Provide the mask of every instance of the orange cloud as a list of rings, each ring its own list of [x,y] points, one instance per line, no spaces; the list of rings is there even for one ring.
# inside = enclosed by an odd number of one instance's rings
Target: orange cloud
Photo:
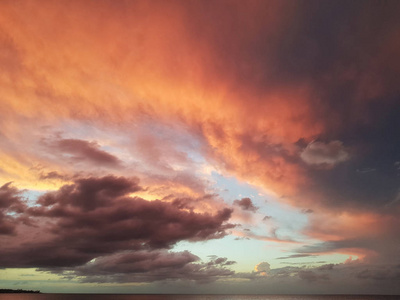
[[[326,109],[318,84],[335,89],[336,79],[360,81],[357,86],[368,86],[358,72],[339,66],[319,81],[310,79],[284,80],[276,63],[279,39],[286,34],[290,43],[296,31],[292,24],[297,5],[282,1],[250,1],[245,5],[240,1],[217,1],[211,8],[208,3],[179,1],[134,1],[130,2],[98,1],[26,1],[18,5],[13,1],[1,1],[0,38],[3,44],[0,58],[5,67],[0,77],[0,86],[2,90],[0,128],[2,149],[11,144],[20,144],[25,160],[18,160],[14,150],[4,154],[3,172],[11,175],[0,175],[3,180],[21,179],[33,182],[38,175],[28,175],[33,163],[44,165],[47,173],[54,171],[57,161],[38,154],[41,150],[29,148],[35,140],[43,138],[43,126],[51,126],[56,130],[62,130],[63,122],[70,120],[89,124],[99,128],[112,128],[129,139],[136,126],[146,118],[156,122],[185,126],[190,134],[202,141],[199,151],[222,171],[231,173],[248,182],[286,196],[283,200],[299,206],[320,201],[321,196],[305,199],[296,195],[310,186],[309,174],[298,157],[302,149],[294,143],[302,139],[308,143],[324,131],[328,125],[341,123],[336,113],[326,118]],[[344,215],[334,218],[336,224],[331,224],[314,219],[307,234],[324,239],[363,234],[366,226],[377,225],[378,215]],[[159,140],[141,136],[138,143],[141,149],[134,154],[147,158],[147,162],[160,158],[159,169],[163,158],[157,154]],[[152,181],[174,182],[175,190],[198,196],[203,192],[203,185],[194,186],[190,180],[156,179]],[[174,163],[191,165],[178,151],[165,147],[169,161],[165,165],[166,171]],[[60,161],[59,167],[69,174],[79,170]],[[391,33],[385,37],[385,43],[396,44]],[[378,86],[370,95],[377,96],[381,90]]]
[[[106,1],[77,1],[41,2],[29,1],[17,8],[10,2],[3,2],[0,23],[4,37],[9,43],[10,67],[0,84],[4,91],[2,106],[8,112],[2,120],[17,131],[24,130],[18,126],[21,117],[30,123],[55,124],[64,119],[89,120],[94,123],[113,125],[151,115],[158,119],[173,122],[181,121],[204,137],[208,145],[207,153],[229,171],[253,182],[277,190],[283,194],[293,193],[305,179],[301,169],[294,163],[290,163],[272,148],[279,147],[290,154],[294,151],[292,144],[300,138],[314,136],[321,130],[321,126],[310,119],[309,92],[307,85],[280,88],[274,85],[259,89],[258,83],[237,77],[237,68],[248,73],[250,78],[256,78],[258,72],[263,72],[239,45],[249,46],[258,36],[260,28],[267,29],[263,33],[267,40],[275,35],[273,27],[286,22],[283,4],[272,2],[263,10],[258,9],[262,2],[253,2],[244,9],[239,2],[217,3],[212,13],[204,5],[197,3],[136,1],[128,5]],[[203,31],[203,24],[207,17],[224,17],[230,26],[219,28],[214,25]],[[230,61],[244,55],[244,62]],[[230,46],[233,51],[228,57],[224,53]],[[237,33],[233,37],[227,34],[233,30]],[[202,36],[194,35],[201,28]],[[37,15],[35,19],[29,18],[32,14]],[[11,82],[16,75],[19,80]]]
[[[361,212],[360,213],[354,212],[340,212],[336,213],[322,212],[322,213],[309,215],[309,226],[305,228],[304,233],[313,238],[324,240],[338,240],[360,238],[371,237],[373,236],[378,237],[387,231],[389,225],[394,221],[392,216],[386,216],[377,213]]]

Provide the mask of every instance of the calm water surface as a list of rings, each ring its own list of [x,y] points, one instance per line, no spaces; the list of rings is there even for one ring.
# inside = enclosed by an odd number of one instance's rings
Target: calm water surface
[[[99,294],[0,294],[0,300],[87,300],[156,300],[232,300],[320,300],[318,299],[325,300],[399,300],[400,296],[366,296],[344,295],[295,295],[127,295]]]

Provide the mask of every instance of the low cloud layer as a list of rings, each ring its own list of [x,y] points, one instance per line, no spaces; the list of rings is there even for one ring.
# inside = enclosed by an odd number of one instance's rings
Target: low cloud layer
[[[400,279],[400,265],[367,263],[362,261],[350,259],[344,263],[334,264],[316,264],[297,266],[289,266],[278,268],[270,268],[269,262],[262,262],[255,266],[255,271],[248,273],[238,273],[233,276],[247,280],[246,284],[259,286],[261,284],[265,285],[271,291],[279,291],[282,284],[287,289],[299,292],[304,289],[304,286],[316,292],[334,293],[335,289],[347,290],[353,286],[364,287],[362,292],[374,292],[378,291],[383,287],[378,285],[391,286]],[[400,290],[394,287],[391,293],[395,293]],[[365,285],[372,285],[366,289]]]
[[[116,253],[108,256],[100,257],[82,266],[76,268],[72,271],[63,270],[59,273],[67,276],[70,274],[83,277],[82,282],[91,282],[102,283],[106,282],[113,283],[146,282],[150,282],[166,280],[192,280],[204,283],[217,280],[218,278],[231,276],[235,273],[224,266],[225,258],[218,258],[213,261],[207,262],[201,262],[200,258],[187,251],[181,252],[169,252],[165,250],[142,251]]]

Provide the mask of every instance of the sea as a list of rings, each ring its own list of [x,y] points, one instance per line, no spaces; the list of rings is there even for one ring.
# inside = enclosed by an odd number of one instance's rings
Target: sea
[[[158,295],[138,295],[104,294],[0,294],[0,300],[400,300],[400,296],[378,295]]]

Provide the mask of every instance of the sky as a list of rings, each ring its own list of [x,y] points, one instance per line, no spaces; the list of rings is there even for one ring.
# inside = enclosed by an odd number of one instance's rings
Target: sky
[[[400,35],[400,1],[241,1],[205,0],[201,1],[1,0],[0,8],[0,288],[38,289],[45,292],[88,293],[308,293],[400,294]]]

